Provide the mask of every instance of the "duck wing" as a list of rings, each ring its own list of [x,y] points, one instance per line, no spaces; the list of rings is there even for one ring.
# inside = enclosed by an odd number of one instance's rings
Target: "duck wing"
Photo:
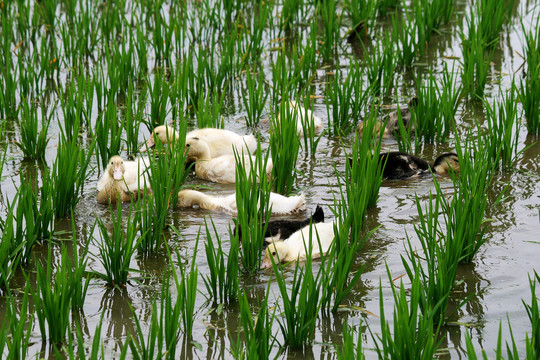
[[[428,170],[430,166],[428,162],[413,155],[399,152],[389,152],[380,154],[380,162],[381,166],[384,166],[383,175],[384,178],[389,180],[404,179],[419,174]]]

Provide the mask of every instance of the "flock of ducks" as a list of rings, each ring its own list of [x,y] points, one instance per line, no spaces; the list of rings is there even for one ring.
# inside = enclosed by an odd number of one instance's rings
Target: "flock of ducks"
[[[252,135],[240,135],[228,130],[209,128],[192,130],[186,134],[185,147],[187,159],[195,163],[194,167],[197,177],[216,183],[234,183],[237,163],[237,159],[247,164],[256,159],[251,155],[257,148],[257,139]],[[305,260],[307,256],[317,258],[326,253],[333,243],[335,222],[324,222],[324,213],[322,207],[318,206],[312,216],[304,220],[274,220],[269,222],[266,228],[265,239],[267,243],[263,267],[271,268],[273,263]],[[149,158],[141,157],[134,161],[126,161],[117,155],[111,158],[97,185],[97,202],[103,204],[131,201],[146,192],[151,193],[148,170],[149,170]],[[431,164],[416,156],[400,152],[387,152],[380,155],[380,165],[383,169],[383,178],[388,180],[403,179],[432,172],[442,174],[452,171],[459,171],[458,155],[451,153],[442,154]],[[223,196],[214,196],[196,190],[182,189],[178,194],[178,206],[183,208],[194,207],[237,215],[236,193]],[[270,203],[273,215],[284,215],[306,211],[304,194],[286,197],[275,193],[270,193]],[[418,102],[418,98],[413,98],[406,109],[388,114],[382,121],[378,121],[374,129],[379,135],[384,123],[385,129],[382,137],[389,136],[399,129],[399,121],[402,121],[407,130],[411,125],[410,118],[411,110]],[[289,110],[295,112],[298,136],[304,136],[304,130],[320,132],[322,128],[322,120],[296,102],[289,101]],[[172,144],[180,138],[178,133],[172,126],[162,125],[155,128],[148,139],[140,149],[141,153],[153,148],[158,140],[163,144]],[[257,174],[258,179],[262,176],[270,176],[273,163],[269,160],[264,174]],[[358,132],[362,134],[363,122],[358,126]],[[241,237],[241,228],[236,230]],[[246,165],[246,172],[251,168]]]

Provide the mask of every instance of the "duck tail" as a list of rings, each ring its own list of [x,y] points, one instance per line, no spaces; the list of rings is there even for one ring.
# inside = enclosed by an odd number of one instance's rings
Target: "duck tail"
[[[313,224],[317,223],[324,222],[324,213],[322,207],[319,205],[318,204],[315,211],[312,215],[311,220]]]

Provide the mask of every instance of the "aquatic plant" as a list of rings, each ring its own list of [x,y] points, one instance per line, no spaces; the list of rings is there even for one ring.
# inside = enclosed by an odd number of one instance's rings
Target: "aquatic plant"
[[[122,139],[122,134],[124,126],[124,118],[118,119],[117,112],[117,107],[115,102],[109,102],[105,111],[99,115],[95,125],[96,149],[96,156],[98,159],[98,164],[104,169],[106,168],[109,160],[112,156],[120,154]]]
[[[180,267],[180,282],[176,273],[177,272],[173,272],[177,290],[177,301],[180,305],[181,313],[181,319],[183,326],[183,331],[186,336],[191,337],[193,332],[193,328],[195,316],[195,305],[197,292],[198,270],[195,262],[197,251],[200,232],[197,237],[193,255],[188,273],[182,264]]]
[[[246,122],[249,127],[257,126],[261,118],[261,116],[264,110],[269,93],[265,90],[264,73],[262,70],[256,79],[249,70],[246,73],[246,81],[247,95],[245,91],[241,91],[242,101],[247,114],[246,118]]]
[[[47,137],[49,127],[51,119],[51,114],[46,114],[46,109],[42,106],[41,113],[41,128],[38,132],[39,124],[38,108],[33,104],[25,100],[22,104],[22,117],[20,126],[21,134],[21,140],[14,143],[23,151],[25,158],[30,159],[40,159],[44,158],[47,145],[49,141]]]
[[[222,245],[221,237],[212,219],[211,222],[214,236],[205,219],[206,234],[207,240],[205,244],[206,257],[210,273],[203,277],[204,283],[209,294],[214,303],[225,303],[233,301],[237,299],[239,290],[239,280],[238,276],[239,270],[238,260],[239,254],[239,234],[233,234],[229,231],[231,240],[231,244],[229,254],[225,255]],[[216,242],[217,248],[213,243]]]
[[[40,304],[35,309],[42,340],[46,341],[47,339],[53,343],[59,343],[65,340],[70,323],[71,304],[73,293],[73,283],[70,274],[71,270],[71,266],[66,248],[62,246],[61,257],[61,263],[53,278],[52,247],[49,246],[47,261],[45,268],[39,263],[36,265],[37,269],[37,279],[36,290],[31,292],[35,304]]]
[[[14,213],[15,211],[15,202],[7,205],[7,212],[5,220],[3,220],[1,224],[2,233],[0,239],[0,289],[5,289],[9,288],[9,283],[19,265],[23,244],[15,241]]]
[[[335,0],[328,0],[326,1],[317,3],[316,11],[322,20],[323,26],[323,39],[321,43],[320,50],[324,59],[330,59],[335,53],[339,36],[339,30],[341,26],[341,16],[336,16],[338,10],[337,1]]]
[[[285,195],[291,194],[297,174],[296,166],[300,144],[300,140],[297,133],[297,127],[298,117],[303,118],[307,121],[309,121],[305,114],[300,115],[301,107],[291,107],[288,100],[283,99],[280,105],[278,114],[272,115],[272,131],[270,137],[270,150],[273,164],[272,173],[272,182],[275,192]],[[266,171],[260,173],[263,175]]]
[[[63,133],[58,147],[57,156],[53,166],[51,177],[52,183],[52,201],[55,217],[60,218],[67,216],[70,212],[77,204],[82,193],[87,177],[87,171],[95,144],[95,139],[86,151],[79,146],[76,137],[69,140]],[[76,132],[78,133],[78,127],[75,127]]]
[[[282,317],[278,317],[277,321],[280,327],[285,343],[292,348],[299,348],[304,345],[310,343],[313,339],[315,328],[315,322],[320,308],[321,272],[320,270],[315,277],[313,273],[312,262],[308,260],[301,266],[298,261],[296,263],[293,277],[290,283],[290,292],[287,288],[283,271],[279,269],[278,264],[273,263],[273,269],[281,297],[282,301],[281,307],[283,312]],[[310,260],[312,245],[317,240],[310,232],[309,241],[306,245],[307,251],[306,258]],[[273,257],[270,261],[274,262]]]
[[[111,207],[111,223],[108,227],[101,219],[97,219],[98,227],[100,231],[101,239],[98,243],[100,254],[100,260],[106,272],[97,274],[110,285],[115,286],[124,286],[127,282],[130,269],[131,260],[140,240],[137,239],[137,230],[136,225],[138,221],[138,216],[131,205],[127,218],[122,215],[122,206],[117,206],[116,215]],[[126,224],[126,229],[122,228],[124,223]]]
[[[30,310],[28,304],[29,296],[31,289],[28,283],[22,297],[22,302],[18,312],[15,299],[10,293],[6,298],[5,307],[5,315],[2,324],[2,330],[0,330],[0,335],[3,335],[0,340],[0,351],[6,359],[23,359],[27,358],[29,346],[31,345],[30,338],[32,334],[33,314]],[[7,346],[7,351],[3,349]]]
[[[527,71],[525,76],[521,79],[519,84],[518,95],[523,107],[524,114],[527,120],[527,128],[529,133],[536,134],[540,133],[540,54],[540,18],[538,18],[533,29],[527,32],[522,22],[522,28],[525,35],[525,53],[527,65]]]
[[[365,69],[369,83],[369,88],[355,95],[361,97],[361,93],[365,97],[364,102],[368,100],[368,95],[378,96],[382,93],[387,94],[393,86],[395,69],[397,66],[397,58],[395,55],[394,44],[389,36],[384,36],[381,42],[381,45],[374,45],[371,55],[364,58]],[[360,71],[359,76],[362,74]]]
[[[272,326],[274,319],[274,313],[268,306],[268,290],[264,299],[260,305],[260,309],[255,318],[252,316],[250,307],[245,290],[240,297],[240,318],[242,323],[242,327],[245,338],[245,347],[241,350],[239,349],[235,352],[239,355],[237,358],[255,359],[253,358],[264,359],[270,358],[270,353],[276,340],[272,332]]]
[[[337,359],[340,360],[349,360],[347,359],[363,360],[365,359],[363,347],[362,342],[362,333],[359,329],[358,333],[358,337],[356,339],[356,344],[353,336],[353,332],[352,328],[348,324],[344,324],[343,329],[343,344],[341,348],[337,347]],[[358,328],[361,329],[361,322]]]
[[[271,185],[266,175],[262,175],[258,178],[258,174],[266,174],[266,169],[269,159],[269,153],[263,156],[261,152],[260,142],[259,141],[256,152],[256,159],[249,158],[249,164],[245,162],[245,157],[240,157],[237,153],[235,156],[237,160],[236,173],[235,177],[236,181],[236,199],[238,214],[235,222],[236,228],[242,230],[240,255],[243,271],[249,274],[254,274],[260,270],[261,262],[261,252],[263,248],[264,238],[267,225],[263,226],[260,224],[267,224],[271,214],[269,204],[269,200],[271,189]],[[249,176],[245,168],[250,167]],[[238,231],[233,238],[240,235]],[[231,241],[236,243],[236,238]]]

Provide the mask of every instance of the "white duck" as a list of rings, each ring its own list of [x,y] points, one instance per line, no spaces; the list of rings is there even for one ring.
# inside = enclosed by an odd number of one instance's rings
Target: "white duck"
[[[198,206],[202,209],[224,212],[236,215],[237,213],[236,193],[224,196],[213,196],[195,190],[183,189],[178,194],[178,207],[189,207]],[[301,211],[305,211],[305,195],[291,196],[287,197],[273,192],[270,195],[269,201],[271,208],[271,213],[274,215],[282,215],[296,213]]]
[[[224,155],[214,158],[211,157],[211,153],[209,145],[204,141],[196,137],[186,139],[186,145],[187,157],[189,161],[195,161],[195,170],[197,177],[217,183],[235,183],[236,179],[236,159],[234,155]],[[250,170],[250,162],[256,162],[256,157],[248,155],[242,155],[244,161],[246,172],[249,176]],[[270,177],[272,169],[272,162],[269,158],[266,168],[266,175]],[[260,179],[261,174],[257,175]]]
[[[297,231],[284,241],[277,241],[270,244],[265,251],[265,257],[262,266],[267,269],[272,267],[272,258],[276,264],[280,262],[289,262],[303,260],[307,260],[307,254],[306,249],[310,244],[311,238],[311,259],[318,258],[329,250],[334,240],[334,222],[320,223],[309,225]]]
[[[103,174],[98,182],[97,187],[98,192],[97,197],[97,201],[102,204],[116,203],[118,199],[123,202],[129,201],[143,193],[145,186],[150,193],[151,191],[148,179],[148,159],[139,158],[137,161],[124,161],[120,156],[116,155],[111,158]]]
[[[311,110],[305,108],[296,102],[297,101],[290,100],[287,104],[292,117],[296,119],[297,135],[301,137],[304,136],[304,124],[307,131],[309,132],[312,126],[314,130],[314,134],[318,134],[322,130],[323,126],[322,119],[314,114]],[[279,117],[278,115],[277,121],[279,121]]]
[[[253,153],[257,148],[257,139],[252,135],[246,135],[242,136],[228,130],[212,128],[204,128],[202,129],[196,129],[187,133],[185,138],[198,138],[204,141],[209,145],[210,151],[210,155],[212,158],[224,155],[230,155],[234,154],[234,148],[238,153],[245,152],[246,154]],[[144,152],[155,145],[155,138],[158,137],[163,144],[172,142],[179,138],[179,134],[172,126],[162,125],[155,128],[145,144],[140,148],[140,152]]]

